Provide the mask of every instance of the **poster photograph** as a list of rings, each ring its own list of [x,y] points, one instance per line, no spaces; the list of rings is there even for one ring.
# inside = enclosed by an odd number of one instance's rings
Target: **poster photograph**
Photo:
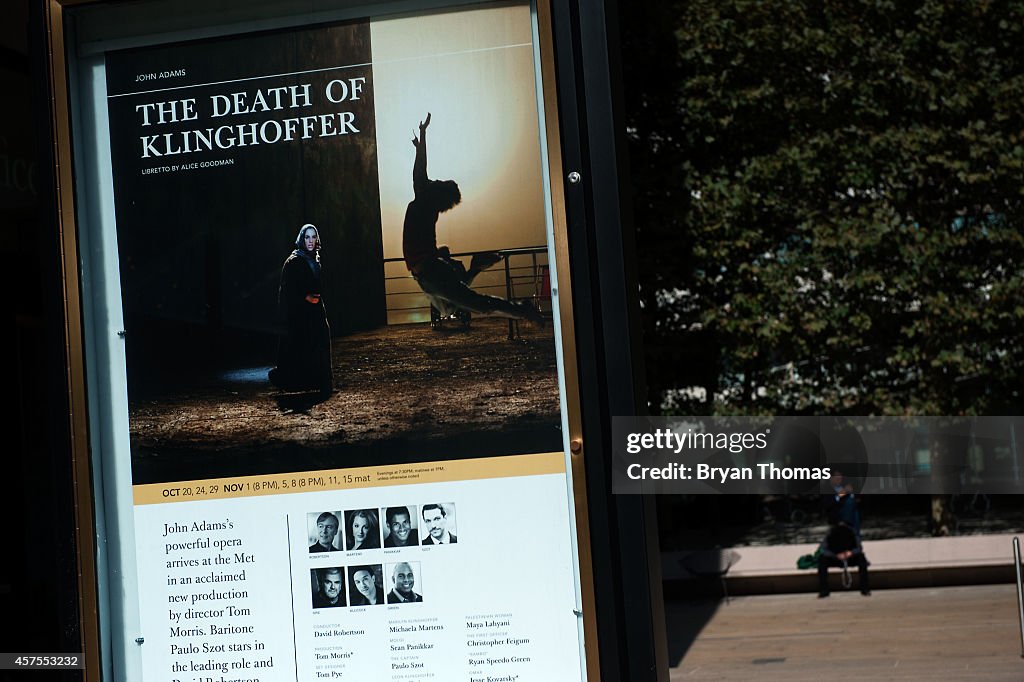
[[[550,287],[530,6],[515,3],[234,36],[109,53],[105,61],[119,269],[125,333],[133,481],[139,483],[560,450],[562,446]]]
[[[126,427],[109,440],[126,444],[105,455],[126,500],[134,539],[122,569],[138,580],[125,611],[128,679],[204,682],[228,680],[571,680],[586,678],[571,484],[563,435],[554,265],[535,21],[530,3],[502,2],[148,44],[103,53],[96,121],[108,141],[111,215],[103,215],[104,238],[116,237],[116,263],[103,274],[119,286],[105,313],[124,322],[113,356],[123,347]],[[527,542],[510,557],[508,542],[522,528],[531,529]]]

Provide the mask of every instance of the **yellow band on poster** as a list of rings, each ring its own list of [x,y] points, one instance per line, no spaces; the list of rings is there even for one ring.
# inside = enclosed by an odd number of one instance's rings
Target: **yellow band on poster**
[[[134,504],[138,505],[196,500],[226,499],[268,495],[328,491],[414,484],[459,481],[565,473],[564,452],[545,453],[433,462],[286,473],[255,476],[227,476],[202,480],[195,480],[133,486]]]

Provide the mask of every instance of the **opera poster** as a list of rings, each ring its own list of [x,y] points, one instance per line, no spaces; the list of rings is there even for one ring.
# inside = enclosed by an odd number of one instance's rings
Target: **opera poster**
[[[107,53],[106,85],[127,377],[133,483],[142,483],[562,451],[562,435],[548,268],[548,248],[530,5],[514,3],[239,35]],[[427,191],[447,191],[447,200]]]

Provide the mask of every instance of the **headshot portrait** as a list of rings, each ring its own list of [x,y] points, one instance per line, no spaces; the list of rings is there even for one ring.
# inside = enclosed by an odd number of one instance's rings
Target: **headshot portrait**
[[[381,545],[380,532],[380,527],[376,510],[372,509],[350,510],[345,512],[345,529],[347,541],[347,549],[351,551],[358,550],[379,549]]]
[[[381,509],[381,516],[384,520],[383,532],[384,536],[384,547],[389,548],[409,546],[415,546],[419,544],[417,506],[395,506]]]
[[[307,523],[308,539],[310,543],[308,550],[310,554],[326,552],[342,551],[342,537],[339,531],[341,529],[339,520],[341,516],[340,512],[333,512],[325,511],[321,513],[314,512],[307,514]]]
[[[391,589],[387,595],[387,604],[419,603],[423,601],[422,593],[416,591],[418,578],[420,573],[420,562],[400,562],[395,564],[387,564],[388,572],[391,582]],[[422,591],[422,585],[418,589]]]
[[[314,609],[324,608],[345,607],[346,603],[344,581],[344,567],[329,567],[318,569],[311,569],[312,605]]]
[[[453,544],[457,543],[455,519],[455,505],[451,503],[430,503],[422,506],[421,516],[423,525],[423,545],[434,545]]]
[[[382,579],[382,565],[357,565],[349,568],[349,590],[351,597],[351,603],[352,607],[363,606],[379,605],[385,603],[385,598]]]

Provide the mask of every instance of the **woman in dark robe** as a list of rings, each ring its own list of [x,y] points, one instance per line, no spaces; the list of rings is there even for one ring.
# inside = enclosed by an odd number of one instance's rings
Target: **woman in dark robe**
[[[295,249],[283,263],[278,301],[286,326],[286,332],[279,346],[278,366],[268,374],[272,383],[282,389],[293,391],[315,390],[326,395],[332,391],[332,378],[330,348],[330,331],[321,292],[320,237],[315,225],[307,224],[300,229],[295,242]]]

